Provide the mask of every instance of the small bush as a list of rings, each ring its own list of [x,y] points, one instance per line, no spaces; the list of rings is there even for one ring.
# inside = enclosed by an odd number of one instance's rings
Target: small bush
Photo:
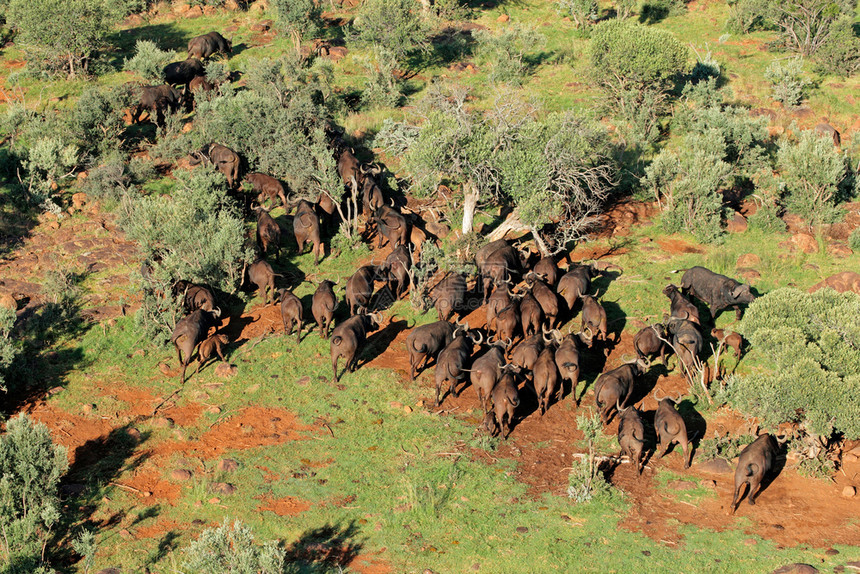
[[[757,30],[773,28],[771,23],[766,16],[767,8],[767,0],[729,0],[730,14],[725,27],[730,31],[736,33],[745,34]]]
[[[730,461],[739,455],[743,448],[754,441],[755,437],[750,435],[732,436],[727,435],[724,437],[717,436],[711,439],[706,439],[701,441],[697,449],[697,456],[702,460],[711,460],[717,458],[723,458]]]
[[[5,378],[6,373],[19,353],[20,353],[20,347],[12,337],[12,333],[17,317],[16,312],[3,306],[0,306],[0,390],[5,391],[7,390]]]
[[[387,53],[395,64],[404,63],[407,58],[430,49],[428,38],[431,30],[419,12],[419,3],[412,0],[365,0],[360,6],[354,21],[355,32],[350,41],[359,47],[371,47],[374,51]]]
[[[599,12],[598,3],[594,0],[557,0],[556,5],[556,9],[559,14],[565,16],[570,17],[576,28],[592,23],[597,19]]]
[[[491,79],[498,82],[517,85],[529,73],[533,66],[533,62],[529,60],[529,55],[543,48],[546,42],[546,38],[534,29],[526,26],[512,25],[495,34],[488,30],[478,30],[474,34],[477,44],[476,52],[480,60],[491,66]]]
[[[860,39],[855,32],[853,18],[849,17],[844,17],[833,24],[827,39],[815,53],[815,59],[816,67],[822,72],[846,77],[850,77],[860,71]]]
[[[857,228],[851,233],[848,239],[848,244],[850,248],[854,251],[860,251],[860,228]]]
[[[70,126],[74,136],[74,140],[80,149],[93,155],[98,155],[122,149],[124,143],[123,138],[126,129],[124,115],[136,96],[128,85],[124,85],[101,88],[87,88],[79,98],[71,115]]]
[[[190,544],[185,551],[186,559],[183,566],[191,572],[203,574],[244,574],[248,573],[267,574],[281,574],[284,570],[286,562],[286,552],[276,541],[266,542],[262,546],[256,543],[251,529],[236,519],[232,526],[226,518],[219,528],[210,528],[203,530],[197,540]]]
[[[118,152],[109,154],[102,158],[98,164],[90,169],[87,178],[82,181],[81,189],[92,199],[96,199],[107,203],[107,207],[110,208],[123,199],[137,194],[137,186],[154,176],[154,168],[151,162],[138,158],[133,158],[129,162],[124,154]]]
[[[577,416],[577,427],[584,435],[584,440],[588,449],[587,455],[574,463],[568,478],[569,482],[567,491],[568,497],[578,503],[586,503],[596,499],[605,499],[612,494],[611,487],[605,478],[596,459],[595,445],[602,437],[602,422],[597,414]]]
[[[797,472],[803,476],[820,479],[830,479],[833,474],[836,470],[836,466],[834,462],[827,457],[827,451],[822,449],[816,457],[808,458],[801,458],[797,466]]]
[[[792,58],[785,60],[775,60],[765,69],[764,78],[772,84],[772,98],[787,107],[796,107],[801,103],[806,89],[809,85],[808,81],[803,78],[803,64],[801,58]]]
[[[782,140],[777,155],[777,166],[786,191],[785,203],[788,209],[800,215],[813,223],[825,223],[833,221],[840,215],[835,205],[840,198],[840,185],[846,177],[848,172],[844,157],[837,152],[829,137],[822,137],[812,130],[801,131],[797,141]]]
[[[361,96],[362,105],[369,108],[392,107],[398,106],[402,99],[403,82],[395,77],[396,67],[396,61],[390,53],[378,50],[375,59],[367,58],[360,60],[359,64],[364,70],[367,76]]]
[[[0,560],[7,566],[14,564],[14,571],[32,571],[42,563],[41,557],[51,537],[51,530],[60,518],[60,505],[57,491],[59,480],[68,468],[67,452],[64,447],[53,444],[48,428],[40,423],[34,423],[25,413],[8,421],[5,435],[0,436],[0,511]]]
[[[300,52],[300,46],[303,38],[312,37],[319,32],[322,26],[321,11],[323,6],[313,0],[274,0],[270,3],[274,9],[279,27],[291,36],[296,53]]]
[[[130,71],[136,73],[145,81],[156,84],[164,82],[163,68],[167,65],[179,59],[178,53],[170,49],[169,51],[161,50],[154,41],[146,40],[137,40],[135,47],[135,53],[133,57],[124,61],[123,70]]]
[[[617,18],[621,19],[625,19],[631,16],[632,13],[636,8],[638,4],[638,0],[616,0],[615,4],[616,14]]]
[[[745,377],[734,377],[727,391],[730,403],[748,416],[757,416],[765,426],[774,427],[785,422],[798,422],[805,432],[826,442],[834,433],[842,433],[847,440],[860,439],[860,296],[851,292],[839,294],[829,288],[810,293],[791,288],[780,288],[756,299],[748,308],[739,329],[751,344],[750,355],[767,362],[766,366]]]
[[[750,215],[747,220],[750,228],[761,230],[767,232],[784,232],[786,229],[786,224],[779,216],[779,212],[778,207],[771,203],[766,203],[760,205],[754,214]]]

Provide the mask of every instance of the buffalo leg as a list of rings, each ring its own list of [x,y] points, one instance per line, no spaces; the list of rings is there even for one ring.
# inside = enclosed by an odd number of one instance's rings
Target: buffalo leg
[[[750,483],[750,487],[748,497],[748,503],[751,505],[755,505],[757,496],[761,493],[761,481],[760,481],[754,485]]]
[[[337,368],[337,364],[339,356],[332,357],[333,379],[334,383],[338,382]]]

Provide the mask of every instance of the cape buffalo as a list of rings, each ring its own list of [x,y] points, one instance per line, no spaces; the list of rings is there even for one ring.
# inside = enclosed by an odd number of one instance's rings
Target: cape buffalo
[[[197,76],[205,76],[205,68],[203,64],[199,59],[191,57],[183,61],[171,63],[164,67],[163,72],[164,78],[166,83],[172,85],[183,85],[188,84],[191,80]]]
[[[156,125],[161,126],[164,121],[164,113],[166,110],[174,113],[180,108],[182,97],[180,93],[174,88],[167,84],[162,85],[148,86],[140,87],[139,102],[133,106],[131,112],[131,118],[134,123],[138,122],[143,111],[148,111],[150,119],[154,118]]]
[[[192,38],[189,42],[187,49],[189,57],[201,59],[207,58],[217,53],[228,54],[232,53],[232,43],[223,37],[220,33],[214,31],[203,35]]]
[[[735,309],[737,321],[741,319],[743,311],[740,307],[741,304],[749,304],[755,299],[755,295],[751,292],[750,286],[739,282],[726,276],[715,273],[703,267],[696,266],[686,271],[682,277],[681,284],[682,293],[689,293],[708,305],[713,319],[721,311],[726,308],[731,307]]]

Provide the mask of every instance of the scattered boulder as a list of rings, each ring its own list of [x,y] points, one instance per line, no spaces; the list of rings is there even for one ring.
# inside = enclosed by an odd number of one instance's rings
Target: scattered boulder
[[[504,23],[509,21],[511,17],[507,14],[503,14],[499,16],[498,15],[497,22]]]
[[[860,294],[860,273],[847,271],[843,271],[827,278],[823,281],[811,287],[808,292],[814,292],[825,287],[829,287],[839,292],[853,291],[855,293]]]
[[[801,563],[793,563],[774,570],[772,574],[816,574],[819,570],[810,565]]]
[[[196,18],[204,16],[204,11],[200,5],[197,5],[184,12],[183,15],[184,18]]]
[[[192,472],[186,469],[174,469],[171,474],[171,479],[175,481],[182,482],[189,481],[192,477]]]
[[[697,470],[712,474],[732,474],[734,471],[729,463],[726,459],[718,457],[701,463],[696,464]]]
[[[746,231],[748,227],[748,224],[746,218],[738,212],[735,212],[731,219],[727,220],[727,226],[726,228],[729,233],[738,233]]]
[[[5,293],[0,293],[0,307],[4,307],[12,311],[17,311],[18,304],[15,298],[11,294]]]
[[[165,417],[159,417],[152,419],[152,425],[156,428],[171,428],[175,425],[173,419]]]
[[[817,240],[811,234],[805,233],[797,233],[791,237],[791,243],[798,249],[807,254],[813,254],[817,252],[819,248]]]
[[[761,278],[761,274],[757,270],[750,268],[738,268],[737,271],[737,275],[744,279],[748,282],[753,282]]]
[[[218,463],[217,470],[223,472],[232,472],[236,471],[239,467],[238,461],[231,459],[223,459]]]
[[[251,31],[256,32],[264,33],[270,30],[274,24],[273,20],[264,20],[259,22],[251,24],[249,28]]]
[[[210,491],[217,494],[226,495],[230,495],[234,494],[238,490],[235,486],[229,483],[212,483],[210,486]]]
[[[736,264],[736,268],[745,268],[754,267],[761,264],[761,259],[758,255],[751,253],[746,253],[738,257]]]
[[[843,488],[842,492],[842,496],[848,498],[852,498],[856,496],[857,489],[853,486],[849,485]]]
[[[302,377],[296,381],[296,385],[301,386],[307,386],[310,382],[310,377],[308,376],[304,376]]]
[[[236,366],[226,362],[222,362],[216,367],[215,372],[216,376],[223,378],[232,378],[237,374],[238,370]]]
[[[72,206],[77,210],[82,209],[87,202],[88,204],[88,197],[86,193],[82,192],[79,192],[72,195]]]
[[[839,242],[835,242],[828,245],[827,249],[827,253],[833,256],[842,258],[853,255],[853,250],[843,243]]]

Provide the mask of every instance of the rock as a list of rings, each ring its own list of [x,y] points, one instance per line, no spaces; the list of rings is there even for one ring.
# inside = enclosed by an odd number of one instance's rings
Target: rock
[[[203,10],[201,6],[198,5],[191,8],[182,14],[184,18],[195,18],[202,17],[204,14]]]
[[[209,5],[205,5],[202,9],[204,15],[210,16],[216,13],[216,8],[213,6]]]
[[[240,7],[238,3],[234,0],[227,0],[224,4],[224,6],[225,10],[230,11],[236,11],[240,9]]]
[[[816,574],[819,570],[810,565],[801,563],[793,563],[774,570],[772,574]]]
[[[5,293],[0,293],[0,307],[4,307],[12,311],[17,311],[18,304],[15,298],[11,294]]]
[[[502,14],[497,18],[497,22],[498,22],[502,23],[507,22],[510,20],[510,16],[507,14]]]
[[[303,386],[307,386],[310,382],[310,377],[308,376],[304,376],[302,377],[296,381],[296,385]]]
[[[131,357],[143,357],[146,355],[146,351],[143,349],[139,349],[133,352]]]
[[[170,368],[166,363],[162,362],[158,364],[158,367],[161,373],[167,376],[170,376]]]
[[[327,55],[328,58],[334,62],[336,62],[344,58],[348,53],[348,48],[341,46],[332,46]]]
[[[172,428],[175,423],[171,418],[163,417],[159,417],[152,419],[152,425],[156,428]]]
[[[736,270],[737,274],[748,282],[753,282],[761,278],[761,274],[757,270],[750,268],[740,268]]]
[[[219,382],[215,382],[213,383],[209,383],[202,385],[202,389],[203,388],[209,391],[216,391],[223,387],[223,383]]]
[[[856,494],[856,487],[849,485],[843,488],[842,492],[842,496],[848,498],[852,498],[857,495]]]
[[[726,228],[729,233],[738,233],[746,231],[748,227],[747,221],[745,217],[739,213],[735,212],[731,219],[727,220],[727,226]]]
[[[829,548],[825,551],[825,555],[831,556],[838,555],[839,553],[839,551],[833,548]]]
[[[838,257],[847,257],[853,255],[853,250],[843,243],[837,243],[828,244],[827,253],[833,256]]]
[[[90,414],[95,410],[97,409],[97,405],[90,403],[86,404],[81,405],[81,411],[85,414]]]
[[[811,287],[808,292],[814,292],[824,287],[830,287],[840,293],[850,291],[860,294],[860,273],[847,271],[843,271],[827,278],[823,281]]]
[[[232,365],[226,362],[222,362],[216,367],[215,372],[216,376],[223,378],[230,378],[234,377],[237,373],[238,369],[235,365]]]
[[[407,414],[409,414],[413,412],[413,410],[411,406],[406,405],[406,406],[403,407],[404,412]]]
[[[239,467],[238,461],[231,459],[223,459],[218,463],[217,470],[223,472],[232,472],[236,471]]]
[[[757,544],[758,542],[756,539],[752,538],[748,538],[744,540],[744,544],[748,546],[752,546]]]
[[[801,217],[795,214],[791,213],[786,213],[782,218],[785,224],[787,225],[788,231],[793,233],[802,231],[806,231],[808,227]]]
[[[171,480],[182,482],[190,480],[192,477],[192,472],[186,469],[176,469],[171,472]]]
[[[119,568],[108,568],[100,570],[96,573],[98,574],[121,574],[121,569]]]
[[[217,497],[213,497],[208,500],[209,503],[214,505],[216,504],[220,504],[221,500],[221,499]]]
[[[257,0],[249,7],[249,11],[256,12],[265,12],[268,8],[268,1],[264,0]]]
[[[698,485],[692,481],[680,480],[672,480],[667,483],[668,487],[675,490],[689,490],[697,487]]]
[[[88,198],[86,193],[82,192],[79,192],[72,195],[72,204],[75,209],[80,210],[88,202]]]
[[[754,267],[760,264],[761,260],[759,256],[755,254],[751,253],[746,253],[738,257],[736,264],[736,268]]]
[[[172,10],[174,14],[179,15],[183,14],[189,10],[190,6],[186,3],[182,2],[178,2],[173,5]]]
[[[723,458],[715,458],[695,465],[696,469],[702,472],[713,474],[731,474],[734,472],[731,466],[727,460]]]
[[[527,527],[521,526],[516,528],[517,533],[523,534],[528,533],[529,529]]]
[[[250,25],[250,30],[256,32],[266,32],[270,30],[274,24],[273,20],[264,20]]]
[[[219,414],[222,412],[220,407],[216,406],[211,406],[206,409],[206,413],[207,412],[211,414]]]
[[[135,442],[139,442],[141,435],[140,430],[134,427],[129,427],[126,431],[126,435]]]
[[[803,252],[809,254],[817,253],[819,248],[817,240],[811,234],[805,233],[798,233],[793,235],[791,239],[792,244]]]
[[[231,495],[235,493],[237,489],[234,485],[227,483],[212,483],[210,486],[210,490],[211,492],[223,495]]]

